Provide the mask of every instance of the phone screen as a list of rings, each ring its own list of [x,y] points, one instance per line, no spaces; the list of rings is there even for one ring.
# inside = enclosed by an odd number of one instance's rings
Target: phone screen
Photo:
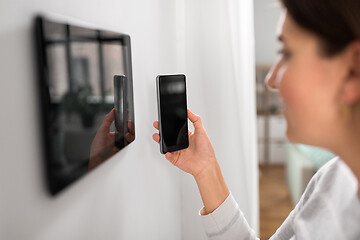
[[[165,144],[166,151],[174,151],[182,149],[188,147],[188,135],[187,112],[186,89],[186,82],[185,75],[164,75],[162,76],[158,76],[158,86],[160,106],[160,123],[161,127],[160,132],[162,139],[164,146]]]

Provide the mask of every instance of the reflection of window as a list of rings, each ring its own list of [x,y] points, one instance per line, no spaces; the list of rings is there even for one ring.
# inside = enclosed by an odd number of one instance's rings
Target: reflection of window
[[[80,58],[73,58],[72,61],[73,69],[74,87],[81,87],[83,86],[90,87],[89,72],[89,62],[87,58],[83,57],[78,57]]]
[[[101,96],[101,86],[100,81],[102,80],[100,75],[99,66],[100,62],[99,51],[98,52],[99,47],[98,43],[79,42],[71,43],[72,67],[71,65],[72,77],[72,90],[74,90],[83,87],[88,87],[92,90],[92,94],[96,96]]]
[[[104,43],[103,46],[103,51],[105,58],[104,57],[105,79],[104,89],[105,91],[105,96],[114,96],[113,80],[113,76],[116,75],[122,75],[125,71],[124,72],[123,53],[123,47],[120,45],[112,43]],[[119,69],[119,66],[121,66],[121,69]]]
[[[51,96],[60,98],[62,96],[67,92],[69,87],[68,84],[68,79],[66,57],[66,50],[65,45],[54,44],[47,47],[47,52],[48,64],[49,84],[50,92]]]
[[[60,99],[67,94],[76,92],[80,89],[89,89],[91,93],[90,98],[94,101],[100,98],[100,102],[113,102],[114,91],[113,88],[113,75],[125,75],[123,40],[122,36],[108,32],[94,30],[48,22],[46,22],[44,28],[48,30],[44,38],[47,45],[47,58],[49,63],[48,68],[50,94],[53,100]]]

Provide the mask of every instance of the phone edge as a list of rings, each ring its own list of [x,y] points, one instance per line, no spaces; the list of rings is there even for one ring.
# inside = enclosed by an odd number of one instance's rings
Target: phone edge
[[[160,140],[159,142],[160,148],[160,152],[163,154],[167,153],[164,150],[162,134],[161,116],[160,99],[160,76],[159,74],[156,78],[156,85],[157,99],[158,117],[158,124]]]

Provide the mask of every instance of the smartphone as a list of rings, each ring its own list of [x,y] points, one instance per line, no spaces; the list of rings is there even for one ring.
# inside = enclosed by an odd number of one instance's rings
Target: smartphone
[[[127,127],[126,120],[127,122],[126,111],[127,107],[126,106],[126,76],[122,75],[115,75],[114,78],[114,97],[115,119],[115,145],[118,149],[122,149],[126,144],[126,143],[125,135],[127,131]]]
[[[167,152],[172,152],[187,148],[189,145],[187,111],[186,86],[186,78],[184,74],[177,74],[173,75],[159,75],[156,79],[158,110],[159,128],[160,140],[160,151],[163,155]]]

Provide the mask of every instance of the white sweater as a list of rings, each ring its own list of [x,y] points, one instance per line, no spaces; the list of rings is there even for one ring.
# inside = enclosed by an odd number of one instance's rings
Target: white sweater
[[[271,238],[272,240],[285,239],[335,239],[339,240],[352,239],[360,239],[360,201],[358,193],[358,183],[354,175],[345,163],[340,158],[336,157],[323,166],[312,178],[300,200],[284,222]],[[235,239],[239,240],[244,239],[258,239],[255,233],[249,226],[231,193],[227,198],[215,211],[210,214],[201,216],[206,233],[209,239],[230,240]]]

